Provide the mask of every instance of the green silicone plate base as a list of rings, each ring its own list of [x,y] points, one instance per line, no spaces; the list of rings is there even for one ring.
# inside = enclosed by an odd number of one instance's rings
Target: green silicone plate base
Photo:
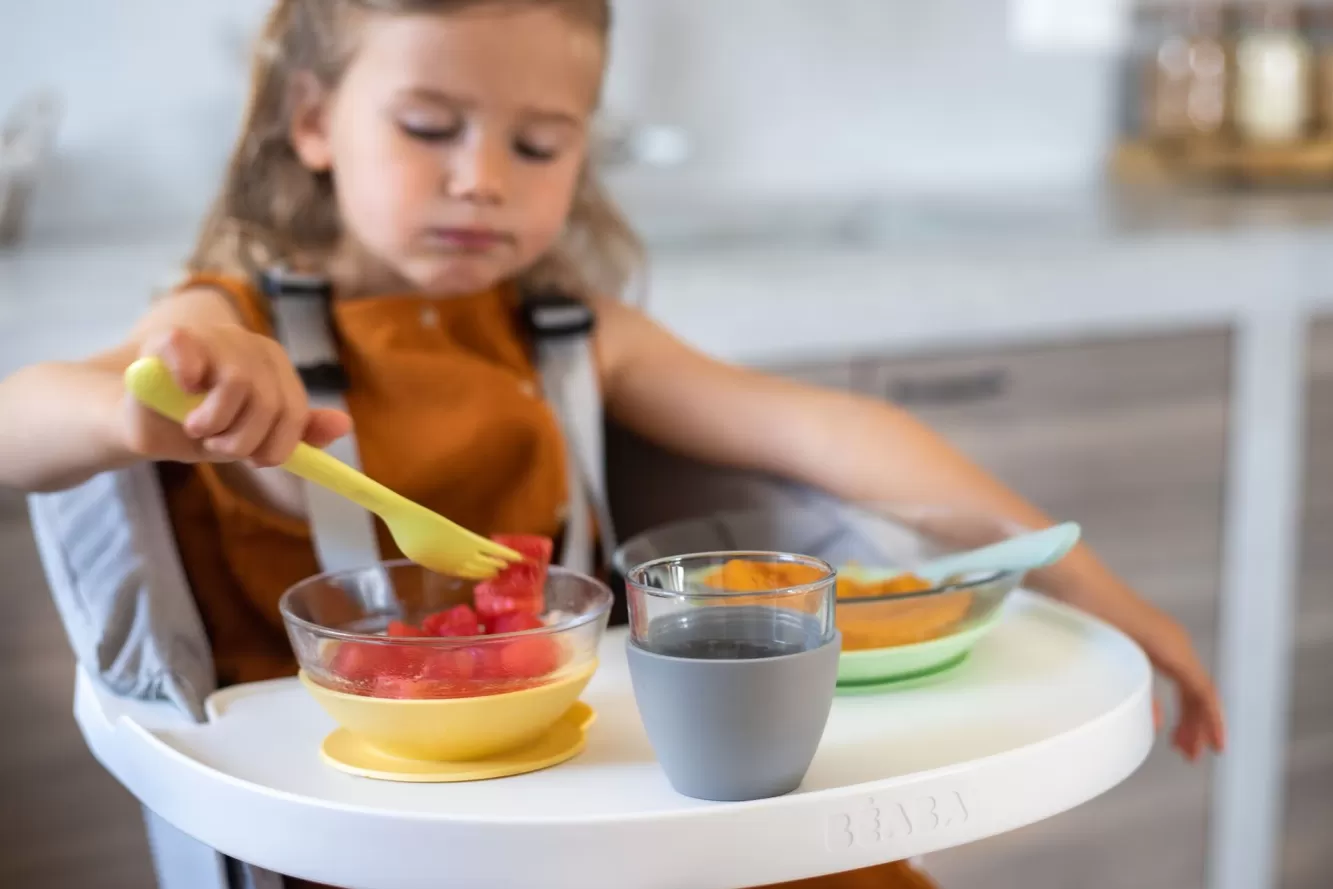
[[[877,682],[849,683],[839,682],[835,688],[836,695],[847,697],[879,694],[894,691],[903,691],[931,684],[944,676],[967,659],[969,652],[965,652],[953,660],[941,664],[925,672],[914,675],[906,675]]]
[[[965,659],[977,642],[997,624],[1000,616],[998,608],[995,613],[983,622],[967,630],[942,638],[918,644],[845,652],[840,657],[838,676],[838,693],[859,693],[853,690],[872,687],[877,690],[911,680],[929,677],[958,665]]]

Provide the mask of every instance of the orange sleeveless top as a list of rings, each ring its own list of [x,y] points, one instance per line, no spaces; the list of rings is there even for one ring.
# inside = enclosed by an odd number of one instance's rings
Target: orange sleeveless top
[[[557,536],[566,498],[565,455],[557,420],[540,395],[540,379],[516,319],[517,295],[510,287],[444,300],[420,296],[387,296],[333,302],[333,323],[350,386],[346,396],[364,472],[383,484],[479,533],[518,532]],[[278,611],[279,597],[294,583],[319,571],[307,523],[238,495],[220,479],[214,466],[163,466],[165,492],[184,567],[209,635],[220,683],[230,684],[294,674],[297,668]],[[236,279],[195,277],[184,286],[214,286],[230,296],[248,329],[271,336],[274,332],[266,300],[252,285]],[[376,520],[380,552],[385,560],[402,557],[385,527]]]

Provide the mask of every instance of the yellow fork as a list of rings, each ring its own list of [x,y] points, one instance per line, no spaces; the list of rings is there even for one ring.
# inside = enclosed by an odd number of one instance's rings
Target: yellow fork
[[[470,531],[400,495],[319,449],[301,443],[281,468],[349,499],[381,518],[406,557],[432,571],[472,579],[484,579],[495,576],[508,562],[523,562],[523,555]],[[125,372],[125,388],[136,400],[164,416],[181,424],[205,396],[186,393],[175,382],[161,358],[149,357],[136,360]]]

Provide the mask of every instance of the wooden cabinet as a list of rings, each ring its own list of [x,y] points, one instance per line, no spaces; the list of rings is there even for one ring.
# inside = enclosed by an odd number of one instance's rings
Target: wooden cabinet
[[[1333,318],[1315,324],[1309,343],[1309,383],[1301,570],[1295,625],[1295,645],[1286,768],[1285,813],[1282,837],[1282,889],[1326,889],[1333,884],[1333,843],[1329,833],[1333,818],[1333,548],[1333,453],[1327,444],[1333,441]]]
[[[1117,572],[1187,627],[1209,665],[1215,649],[1227,435],[1229,336],[1222,331],[1118,341],[1100,341],[979,355],[885,362],[876,368],[873,384],[881,395],[909,403],[915,413],[1000,477],[1057,518],[1079,520],[1088,540]],[[929,867],[947,889],[1143,889],[1204,889],[1209,796],[1207,767],[1187,765],[1162,739],[1142,769],[1108,794],[1043,824],[930,857]]]
[[[986,467],[1057,518],[1077,520],[1106,561],[1146,595],[1185,624],[1209,664],[1215,647],[1228,408],[1230,337],[1224,330],[1179,335],[1025,347],[989,352],[913,358],[869,358],[817,367],[777,368],[779,372],[900,402]],[[946,889],[1204,889],[1209,772],[1206,766],[1187,766],[1162,740],[1140,772],[1108,794],[1059,817],[1010,834],[931,856],[928,866]],[[623,534],[660,522],[725,507],[789,501],[801,493],[761,478],[703,468],[662,454],[618,432],[611,439],[612,494]]]

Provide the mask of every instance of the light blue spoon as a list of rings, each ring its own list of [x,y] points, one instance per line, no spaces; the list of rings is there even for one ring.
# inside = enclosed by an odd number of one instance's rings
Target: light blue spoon
[[[995,544],[964,552],[941,557],[912,570],[913,573],[933,583],[940,583],[950,577],[981,572],[1026,572],[1051,565],[1063,558],[1077,543],[1081,534],[1081,527],[1072,521],[1049,528],[1016,536]]]
[[[910,570],[914,574],[938,585],[951,577],[982,572],[1026,572],[1051,565],[1063,558],[1077,543],[1081,534],[1080,526],[1072,521],[1049,528],[1019,535],[997,543],[969,551],[947,555]],[[841,572],[868,581],[883,581],[903,573],[895,570],[869,570],[849,567]]]

